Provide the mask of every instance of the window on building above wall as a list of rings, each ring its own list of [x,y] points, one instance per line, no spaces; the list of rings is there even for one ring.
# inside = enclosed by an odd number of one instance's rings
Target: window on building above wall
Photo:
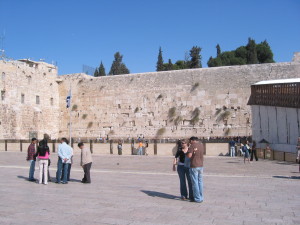
[[[50,104],[53,105],[54,103],[54,99],[52,98],[50,98]]]
[[[4,80],[5,80],[6,75],[5,72],[2,72],[2,76],[1,79]]]
[[[24,104],[25,100],[25,95],[23,94],[21,94],[21,103]]]
[[[36,104],[40,104],[40,97],[38,96],[36,96]]]
[[[5,99],[5,91],[1,91],[1,100],[4,101]]]

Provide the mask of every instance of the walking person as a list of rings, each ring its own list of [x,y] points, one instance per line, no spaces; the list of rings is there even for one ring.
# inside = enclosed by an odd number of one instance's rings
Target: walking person
[[[235,143],[234,139],[231,139],[229,143],[230,149],[230,157],[235,157],[235,149],[236,141]]]
[[[182,200],[186,200],[188,197],[186,182],[186,175],[184,166],[185,158],[185,154],[182,150],[182,141],[178,140],[177,145],[177,151],[175,155],[175,157],[173,161],[173,171],[176,171],[176,164],[177,166],[177,172],[179,177],[180,185],[180,190],[181,198]]]
[[[250,161],[253,161],[253,157],[255,157],[255,160],[258,161],[258,159],[256,149],[256,141],[253,141],[251,153],[251,157]]]
[[[82,167],[84,171],[84,176],[81,182],[84,183],[91,183],[90,172],[90,171],[92,164],[92,157],[90,149],[85,148],[84,144],[81,142],[82,143],[78,143],[78,146],[81,150],[81,160],[80,164]]]
[[[191,159],[190,169],[190,173],[193,189],[193,195],[194,199],[190,201],[193,201],[198,203],[202,203],[204,199],[203,188],[203,163],[204,159],[203,155],[204,153],[204,149],[203,145],[199,140],[197,137],[191,137],[190,140],[190,145],[187,153],[187,157]]]
[[[118,151],[118,155],[122,155],[122,141],[120,140],[119,139],[117,147]]]
[[[57,166],[56,183],[58,183],[58,185],[61,181],[62,168],[64,171],[64,175],[62,181],[63,184],[67,184],[68,183],[67,179],[68,173],[68,167],[71,162],[71,158],[73,155],[73,150],[68,144],[67,145],[68,141],[65,137],[61,139],[61,143],[58,147],[58,155],[59,157]]]
[[[36,151],[35,147],[37,142],[37,140],[36,138],[32,138],[31,143],[28,148],[27,155],[27,156],[26,160],[29,161],[30,166],[29,173],[29,181],[33,181],[31,182],[37,181],[34,178],[35,166],[36,160],[36,156],[35,158]]]
[[[42,184],[42,180],[45,185],[49,184],[48,183],[48,161],[50,153],[49,147],[48,147],[46,138],[45,140],[44,138],[43,140],[39,142],[39,145],[36,154],[37,159],[38,157],[39,163],[39,184]],[[44,176],[44,181],[43,179]]]

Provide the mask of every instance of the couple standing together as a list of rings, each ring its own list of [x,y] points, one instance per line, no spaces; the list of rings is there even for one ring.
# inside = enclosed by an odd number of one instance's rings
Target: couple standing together
[[[192,202],[202,203],[204,198],[203,197],[203,162],[204,148],[202,144],[197,137],[190,137],[189,141],[185,140],[178,141],[178,147],[173,164],[173,169],[175,172],[177,164],[177,170],[179,177],[180,181],[180,185],[181,199],[185,200],[189,198]],[[188,182],[189,196],[188,195],[186,181]]]

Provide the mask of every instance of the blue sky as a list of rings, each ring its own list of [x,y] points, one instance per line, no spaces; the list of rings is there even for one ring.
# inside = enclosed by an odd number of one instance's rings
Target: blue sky
[[[207,62],[210,56],[216,56],[215,46],[219,43],[223,51],[232,50],[239,46],[246,44],[248,37],[253,37],[257,43],[267,39],[273,51],[275,62],[287,62],[292,60],[293,52],[300,51],[300,0],[187,0],[183,1],[175,0],[60,0],[45,1],[41,0],[0,0],[0,34],[5,33],[4,46],[7,56],[14,59],[29,58],[35,60],[44,59],[48,62],[57,62],[60,74],[81,72],[83,64],[96,67],[103,61],[107,74],[113,60],[113,56],[116,51],[120,51],[123,56],[123,60],[132,73],[155,71],[159,46],[162,46],[164,62],[171,58],[173,62],[180,59],[184,59],[185,53],[195,45],[202,47],[202,61],[203,67],[207,67]]]

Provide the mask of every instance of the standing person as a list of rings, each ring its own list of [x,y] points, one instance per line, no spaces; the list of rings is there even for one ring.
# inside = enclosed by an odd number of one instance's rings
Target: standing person
[[[253,141],[251,153],[251,157],[250,161],[253,161],[253,156],[254,156],[256,161],[258,161],[258,159],[256,149],[256,141]]]
[[[120,139],[118,142],[117,149],[118,147],[118,155],[122,155],[122,143]]]
[[[188,198],[187,195],[186,177],[185,168],[184,169],[185,154],[182,150],[182,141],[178,140],[177,145],[177,151],[175,155],[175,157],[173,161],[173,171],[176,171],[176,164],[177,166],[177,172],[179,177],[180,183],[180,190],[181,198],[182,200],[186,200]]]
[[[250,161],[249,156],[250,158],[249,152],[249,148],[247,147],[247,143],[244,144],[246,145],[241,144],[243,153],[244,153],[244,164],[246,162],[246,158],[249,163],[250,163]]]
[[[148,156],[148,150],[147,152],[149,145],[149,143],[147,139],[145,142],[145,149],[144,147],[145,151],[145,155]]]
[[[193,195],[194,199],[190,201],[193,201],[198,203],[202,203],[204,199],[203,190],[203,162],[204,158],[203,156],[204,152],[204,148],[202,143],[201,143],[197,137],[191,137],[190,140],[190,145],[187,153],[187,157],[191,159],[190,170],[191,179],[193,188]]]
[[[297,158],[299,166],[299,174],[300,172],[300,137],[298,137],[298,143],[296,148],[297,152]]]
[[[143,145],[142,141],[139,141],[138,150],[137,154],[140,155],[144,154],[143,153]]]
[[[61,143],[58,147],[58,154],[59,158],[58,161],[56,179],[57,179],[56,183],[60,183],[61,181],[62,168],[64,170],[64,174],[62,183],[65,184],[69,183],[68,182],[67,179],[68,173],[68,169],[69,165],[71,162],[71,158],[73,154],[73,150],[68,144],[67,145],[68,141],[65,137],[61,139]]]
[[[236,143],[233,138],[232,138],[229,143],[230,149],[230,157],[235,157],[235,145]]]
[[[190,197],[188,197],[190,201],[194,201],[193,193],[193,189],[192,184],[190,172],[190,157],[189,159],[186,155],[188,151],[188,146],[189,148],[188,142],[187,140],[183,140],[181,144],[182,144],[182,150],[185,154],[184,167],[186,178],[188,182],[189,196]]]
[[[90,172],[91,167],[92,163],[92,157],[90,149],[85,148],[84,144],[81,142],[82,143],[78,143],[78,146],[81,150],[81,160],[80,164],[82,167],[84,171],[84,177],[81,182],[84,183],[91,183]]]
[[[47,140],[45,139],[43,139],[43,140],[39,142],[39,145],[37,151],[36,156],[39,160],[39,184],[42,184],[43,178],[44,175],[44,184],[47,185],[48,183],[48,161],[50,153],[49,148],[47,144]]]
[[[36,155],[35,149],[35,145],[36,147],[37,140],[36,138],[32,138],[31,143],[28,147],[27,156],[27,162],[28,160],[30,164],[29,175],[29,181],[37,181],[34,179],[35,165],[36,160],[35,153]]]

